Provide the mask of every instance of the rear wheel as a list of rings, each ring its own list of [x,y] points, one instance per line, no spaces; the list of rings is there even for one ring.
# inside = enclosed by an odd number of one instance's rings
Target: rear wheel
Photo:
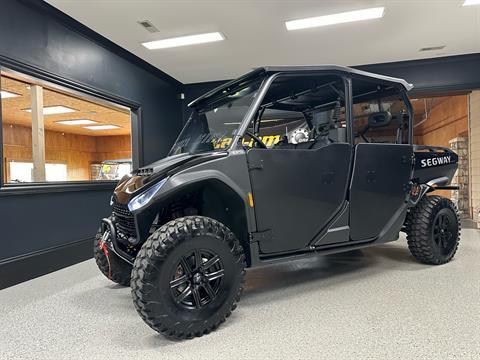
[[[449,262],[454,256],[457,250],[460,237],[460,222],[457,210],[455,206],[449,199],[439,196],[426,196],[413,208],[409,212],[406,222],[407,239],[409,248],[413,256],[422,263],[438,265]]]
[[[123,286],[130,286],[130,281],[132,266],[119,257],[114,253],[109,250],[103,242],[102,239],[103,234],[100,227],[97,233],[94,242],[94,256],[96,263],[102,274],[112,281]]]
[[[169,337],[181,339],[201,336],[217,328],[235,309],[243,288],[245,261],[243,249],[234,235],[226,226],[210,218],[198,216],[189,216],[170,221],[154,232],[144,244],[136,258],[132,273],[132,295],[135,306],[139,314],[146,323],[155,330]]]

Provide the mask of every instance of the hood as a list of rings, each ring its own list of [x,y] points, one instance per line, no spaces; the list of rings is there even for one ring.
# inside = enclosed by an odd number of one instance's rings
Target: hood
[[[119,181],[114,191],[114,198],[118,203],[126,205],[134,195],[142,189],[146,188],[169,175],[173,174],[180,169],[191,166],[220,157],[226,156],[227,152],[210,152],[212,153],[193,154],[181,154],[167,157],[134,171],[131,175]]]

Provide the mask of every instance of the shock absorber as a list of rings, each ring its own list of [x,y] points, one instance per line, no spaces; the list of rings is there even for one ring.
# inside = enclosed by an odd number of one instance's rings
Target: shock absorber
[[[183,207],[181,203],[177,201],[170,204],[170,212],[172,219],[178,218],[183,216]]]

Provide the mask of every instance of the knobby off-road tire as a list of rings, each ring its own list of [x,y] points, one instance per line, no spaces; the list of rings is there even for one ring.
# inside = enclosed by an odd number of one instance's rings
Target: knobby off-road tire
[[[106,246],[102,244],[101,240],[103,233],[99,228],[94,241],[94,256],[96,263],[102,274],[112,281],[123,286],[130,286],[130,282],[132,266],[120,258],[106,247]]]
[[[204,335],[216,329],[231,314],[240,298],[243,289],[245,270],[245,258],[243,249],[233,233],[223,224],[210,218],[199,216],[189,216],[170,221],[155,231],[143,245],[135,260],[131,282],[133,301],[138,313],[150,327],[168,337],[179,339],[191,338]]]
[[[449,199],[439,196],[425,196],[416,206],[409,211],[406,221],[406,229],[408,246],[413,256],[422,263],[428,264],[439,265],[449,262],[454,256],[457,250],[460,238],[460,220],[456,206]]]

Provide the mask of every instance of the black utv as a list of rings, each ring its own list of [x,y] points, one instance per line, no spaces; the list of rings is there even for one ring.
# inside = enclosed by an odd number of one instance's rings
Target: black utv
[[[447,198],[427,194],[438,189],[455,189],[449,185],[457,166],[458,156],[447,148],[413,145],[412,107],[406,94],[413,86],[403,80],[338,66],[311,66],[305,67],[268,67],[260,68],[212,90],[188,105],[192,108],[191,116],[166,158],[134,171],[119,182],[112,197],[112,215],[103,221],[95,242],[95,259],[102,273],[115,282],[131,286],[135,306],[142,319],[156,331],[173,338],[190,338],[208,333],[218,327],[234,310],[242,292],[246,268],[304,257],[347,251],[398,239],[400,230],[406,232],[410,250],[414,257],[426,264],[442,264],[451,260],[457,249],[460,233],[459,219],[455,205]]]

